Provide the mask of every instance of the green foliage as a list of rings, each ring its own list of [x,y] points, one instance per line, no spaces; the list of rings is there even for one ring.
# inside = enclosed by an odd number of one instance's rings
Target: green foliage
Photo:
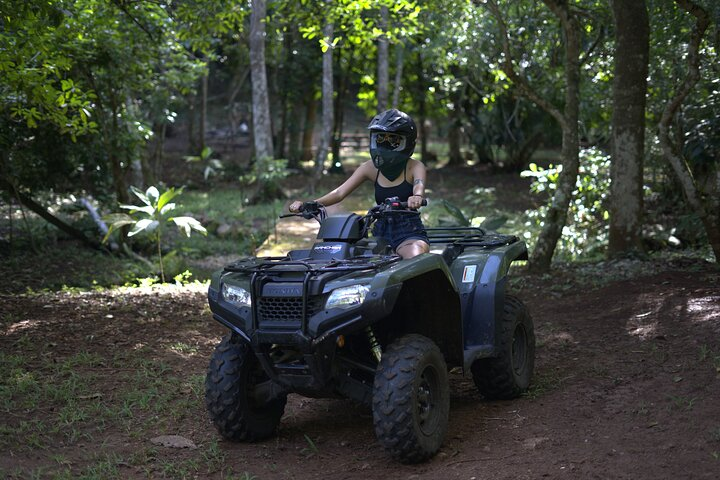
[[[212,176],[221,174],[225,168],[223,164],[218,158],[212,158],[213,151],[211,147],[205,146],[199,156],[185,156],[186,163],[199,163],[203,169],[203,176],[206,182]]]
[[[580,168],[562,237],[558,245],[557,256],[571,260],[597,258],[602,257],[607,240],[609,216],[606,203],[610,184],[610,157],[597,148],[594,147],[580,151]],[[525,236],[528,241],[535,236],[531,232],[539,231],[555,190],[562,166],[551,166],[543,168],[531,163],[530,169],[522,172],[520,176],[532,178],[531,191],[546,196],[549,202],[539,209],[526,212],[528,219],[525,224],[528,231]]]
[[[189,54],[180,41],[170,9],[161,2],[107,2],[96,0],[53,0],[45,2],[0,2],[3,26],[0,32],[0,142],[2,174],[13,179],[15,183],[28,188],[45,187],[76,192],[82,184],[98,197],[112,181],[112,171],[121,176],[142,153],[141,149],[153,135],[153,126],[174,121],[180,93],[188,93],[204,65]]]
[[[163,230],[166,223],[172,223],[189,238],[193,230],[197,231],[206,236],[208,231],[194,218],[190,216],[168,216],[176,208],[176,204],[170,201],[182,193],[182,189],[176,190],[173,186],[161,194],[156,187],[151,186],[144,193],[134,187],[130,189],[140,199],[143,205],[120,205],[120,208],[130,210],[129,214],[118,213],[105,216],[104,220],[110,224],[108,232],[103,240],[104,243],[116,229],[128,226],[132,227],[128,233],[128,238],[140,233],[149,234],[156,243],[160,267],[161,281],[165,283],[165,278],[163,262],[162,245]],[[135,218],[131,214],[140,214],[140,218]]]

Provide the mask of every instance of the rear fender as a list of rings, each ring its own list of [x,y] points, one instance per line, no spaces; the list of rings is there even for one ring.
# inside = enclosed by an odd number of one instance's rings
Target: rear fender
[[[527,259],[527,248],[524,242],[516,242],[505,248],[499,249],[491,253],[483,266],[476,284],[469,298],[469,303],[465,309],[463,321],[464,329],[464,345],[465,351],[464,368],[468,370],[476,359],[495,355],[497,333],[503,310],[509,269],[512,262]]]

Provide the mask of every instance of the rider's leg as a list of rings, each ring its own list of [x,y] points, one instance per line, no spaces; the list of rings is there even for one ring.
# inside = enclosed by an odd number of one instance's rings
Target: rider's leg
[[[416,239],[409,239],[404,241],[395,249],[396,253],[404,259],[408,259],[423,253],[428,253],[430,249],[428,243],[422,240]]]

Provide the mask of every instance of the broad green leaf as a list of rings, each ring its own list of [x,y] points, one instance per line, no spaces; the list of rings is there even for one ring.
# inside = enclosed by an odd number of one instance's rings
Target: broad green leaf
[[[480,227],[488,230],[495,231],[507,223],[508,219],[506,216],[499,216],[495,217],[491,217],[487,218],[481,223]]]
[[[146,196],[154,202],[157,202],[160,195],[158,190],[155,186],[151,186],[145,192]]]
[[[442,202],[445,209],[453,218],[455,218],[460,226],[466,226],[470,225],[470,221],[460,209],[454,205],[444,200]]]
[[[191,230],[195,230],[199,232],[204,235],[207,235],[207,230],[203,227],[199,221],[192,217],[186,216],[180,217],[174,217],[170,219],[189,237],[191,234]]]
[[[118,207],[125,209],[127,209],[131,211],[130,213],[141,212],[143,212],[151,216],[155,214],[155,209],[153,206],[149,205],[145,206],[125,205],[121,205]]]
[[[175,190],[174,188],[170,188],[163,193],[159,198],[157,202],[157,209],[162,213],[164,213],[164,208],[166,204],[176,196],[182,192],[179,190]]]
[[[131,185],[130,189],[141,201],[147,205],[151,205],[151,202],[145,194],[137,188]]]
[[[155,220],[147,219],[142,219],[135,224],[133,228],[128,234],[129,237],[139,233],[144,232],[150,233],[154,231],[160,224]]]
[[[165,215],[166,213],[171,211],[175,209],[176,208],[176,204],[174,203],[168,203],[162,207],[160,211],[161,216],[162,215]]]

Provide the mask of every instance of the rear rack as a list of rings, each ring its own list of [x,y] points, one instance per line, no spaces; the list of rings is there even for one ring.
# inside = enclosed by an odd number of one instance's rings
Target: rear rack
[[[448,244],[453,244],[466,246],[493,247],[510,244],[519,240],[517,236],[496,233],[487,231],[479,227],[436,227],[425,229],[428,234],[429,242],[433,244],[443,243]]]

